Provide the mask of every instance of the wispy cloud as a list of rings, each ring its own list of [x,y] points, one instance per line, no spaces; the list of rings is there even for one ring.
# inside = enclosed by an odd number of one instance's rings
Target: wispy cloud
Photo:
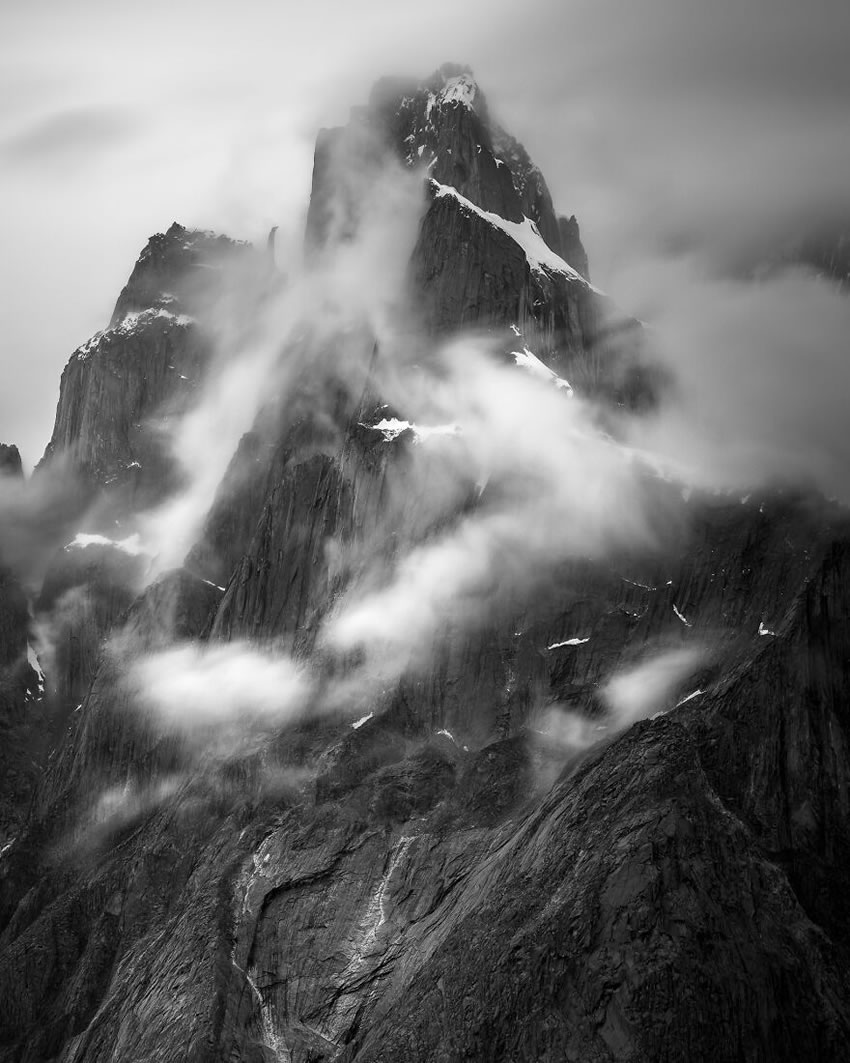
[[[105,107],[91,107],[60,111],[35,120],[16,132],[8,133],[0,142],[0,158],[8,165],[35,167],[91,165],[98,154],[109,151],[118,144],[132,138],[139,132],[141,124],[139,115],[130,110]]]
[[[655,414],[632,421],[629,430],[636,443],[677,461],[686,479],[709,488],[732,489],[778,485],[811,486],[850,502],[850,439],[846,430],[845,396],[850,392],[850,362],[847,357],[847,338],[850,333],[850,299],[832,282],[800,269],[789,269],[749,281],[707,275],[692,258],[647,262],[631,278],[627,289],[638,305],[644,304],[654,326],[648,339],[656,357],[670,370],[676,385]]]
[[[190,736],[200,735],[220,741],[232,742],[235,735],[246,735],[290,723],[306,711],[313,685],[306,671],[286,656],[245,643],[235,642],[224,645],[187,643],[153,654],[140,656],[133,662],[126,681],[142,705],[154,713],[163,726]]]
[[[673,700],[683,684],[704,662],[707,653],[703,647],[688,647],[659,653],[635,665],[625,667],[609,678],[600,690],[604,711],[594,717],[555,704],[537,714],[536,727],[557,750],[566,755],[584,751],[606,738],[614,737],[636,722],[673,707]]]
[[[433,439],[416,447],[412,464],[402,466],[405,488],[413,498],[430,492],[436,503],[391,562],[379,555],[365,581],[350,588],[327,627],[326,644],[342,652],[364,651],[367,664],[384,681],[430,660],[436,638],[450,625],[473,627],[534,592],[539,580],[554,566],[568,558],[603,557],[626,543],[651,548],[662,540],[663,510],[654,505],[651,481],[630,454],[597,429],[592,407],[514,366],[501,364],[484,343],[469,339],[454,342],[419,375],[405,405],[422,424],[453,423],[458,433]],[[476,503],[451,512],[459,499],[478,495]]]

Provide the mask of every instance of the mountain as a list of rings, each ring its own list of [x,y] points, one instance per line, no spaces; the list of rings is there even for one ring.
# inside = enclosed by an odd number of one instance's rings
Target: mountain
[[[27,490],[68,469],[86,503],[63,530],[36,589],[7,568],[0,584],[1,724],[28,776],[4,773],[0,891],[0,1061],[417,1061],[843,1061],[850,1036],[850,908],[850,530],[844,509],[804,492],[755,490],[748,495],[694,492],[617,440],[617,424],[664,402],[670,382],[653,366],[643,327],[592,286],[575,218],[557,215],[544,179],[521,146],[496,123],[470,70],[449,64],[425,82],[385,78],[344,128],[318,134],[305,242],[305,283],[276,273],[265,251],[174,225],[144,249],[106,329],[72,355],[63,377],[53,438]],[[239,438],[182,566],[159,571],[145,540],[150,512],[184,497],[211,457],[176,462],[169,428],[192,416],[231,361],[260,351],[261,389],[250,428]],[[360,632],[372,623],[389,655],[338,633],[353,601]],[[416,420],[422,409],[471,417],[473,427]],[[613,521],[597,506],[609,491],[617,504]],[[238,404],[238,373],[220,408]],[[27,644],[46,678],[34,685]]]

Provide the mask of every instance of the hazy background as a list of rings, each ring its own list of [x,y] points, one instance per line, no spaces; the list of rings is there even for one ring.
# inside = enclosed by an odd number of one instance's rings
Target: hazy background
[[[285,239],[299,239],[307,202],[316,129],[345,121],[350,104],[364,101],[374,78],[393,71],[425,76],[444,60],[470,63],[499,119],[524,143],[545,174],[559,211],[578,214],[595,281],[641,313],[674,323],[671,359],[683,358],[685,382],[715,402],[744,358],[749,360],[748,408],[734,410],[733,430],[751,419],[759,448],[769,448],[775,404],[782,406],[782,438],[818,423],[817,462],[829,460],[838,477],[847,465],[843,407],[849,381],[845,304],[809,283],[797,288],[751,292],[742,279],[759,256],[770,256],[810,225],[850,218],[850,63],[850,4],[829,0],[793,4],[784,0],[551,0],[406,3],[380,0],[299,4],[258,0],[117,4],[112,0],[31,0],[0,11],[0,440],[19,443],[27,466],[37,461],[49,436],[62,367],[73,349],[108,321],[113,304],[148,236],[176,221],[258,241],[277,223]],[[775,340],[785,341],[775,383],[764,396],[757,383],[772,366]],[[780,308],[794,328],[791,346],[771,313]],[[813,335],[817,352],[814,371],[800,352]],[[715,417],[706,437],[727,435],[731,425]],[[723,354],[715,377],[705,371],[719,345]],[[741,336],[741,352],[726,341]]]

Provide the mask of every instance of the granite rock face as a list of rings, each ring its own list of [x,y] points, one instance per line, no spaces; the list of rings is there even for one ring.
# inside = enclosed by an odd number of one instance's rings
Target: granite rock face
[[[192,403],[213,353],[216,306],[229,285],[236,287],[244,274],[266,272],[265,258],[248,246],[211,233],[187,230],[175,222],[166,233],[151,236],[117,301],[109,326],[75,351],[63,372],[54,430],[39,469],[47,469],[60,458],[68,462],[92,493],[117,497],[112,508],[124,516],[161,500],[178,485],[168,439],[169,428]]]
[[[351,1063],[440,1060],[725,1063],[845,1059],[850,1030],[848,859],[850,855],[850,522],[844,509],[804,495],[692,496],[646,469],[647,488],[667,521],[662,548],[628,548],[552,565],[533,585],[511,588],[476,624],[443,624],[423,668],[377,688],[360,717],[346,704],[202,741],[181,719],[198,707],[188,685],[175,725],[148,713],[128,677],[140,656],[175,648],[279,650],[324,665],[323,684],[358,666],[328,655],[320,634],[343,592],[362,576],[359,557],[396,558],[400,543],[432,534],[436,518],[420,497],[399,491],[419,447],[414,429],[377,429],[392,413],[373,370],[383,354],[372,337],[346,335],[288,352],[297,368],[240,443],[187,565],[148,583],[143,558],[106,542],[64,548],[42,586],[38,615],[62,616],[58,603],[86,595],[85,621],[69,613],[46,689],[64,705],[61,734],[40,772],[29,815],[0,859],[0,1060]],[[605,410],[657,401],[659,382],[640,357],[639,328],[589,285],[575,218],[564,223],[526,152],[494,123],[468,69],[447,66],[426,82],[382,81],[347,131],[319,135],[308,229],[310,252],[319,257],[355,236],[364,195],[386,166],[421,169],[422,210],[407,273],[408,292],[428,341],[474,326],[511,360],[517,346]],[[184,398],[167,365],[204,365],[203,335],[161,300],[170,292],[186,313],[202,295],[167,278],[190,244],[231,252],[231,245],[172,226],[139,261],[108,329],[62,387],[55,450],[70,450],[101,485],[137,450],[97,418],[104,403],[125,423]],[[654,661],[661,652],[687,662],[648,717],[630,725],[610,715],[603,691],[612,674]],[[26,654],[27,602],[12,574],[0,588],[0,666],[14,669]],[[360,152],[362,182],[338,184],[337,152]],[[327,351],[358,349],[358,373],[340,373]],[[461,511],[488,504],[485,486],[457,500]],[[106,394],[110,372],[127,384]]]

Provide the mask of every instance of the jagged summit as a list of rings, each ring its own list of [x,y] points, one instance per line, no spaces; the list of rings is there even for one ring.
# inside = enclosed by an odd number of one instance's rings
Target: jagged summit
[[[17,446],[13,444],[0,443],[0,476],[10,476],[18,478],[22,478],[23,474],[21,457]]]
[[[308,246],[321,246],[327,238],[334,213],[331,203],[335,172],[335,156],[345,149],[350,154],[358,130],[365,130],[369,141],[360,154],[366,157],[366,165],[374,163],[375,141],[409,168],[419,168],[440,185],[452,188],[477,207],[515,224],[532,221],[549,247],[582,275],[587,276],[587,257],[576,235],[564,244],[559,223],[545,179],[521,144],[490,117],[486,98],[469,67],[448,62],[423,81],[399,77],[382,78],[374,85],[367,106],[353,109],[349,128],[322,131],[317,141],[313,185],[307,233]]]
[[[220,269],[224,262],[236,256],[254,250],[250,244],[207,230],[188,229],[175,221],[166,232],[153,235],[142,250],[127,283],[118,297],[109,325],[115,326],[129,313],[157,309],[173,312],[192,311],[192,303],[197,301],[197,271]]]
[[[368,108],[374,110],[397,109],[398,101],[405,96],[413,96],[424,90],[429,94],[429,109],[447,104],[458,104],[472,107],[486,114],[486,101],[470,66],[454,63],[445,63],[424,81],[404,76],[385,76],[376,81],[369,95]],[[354,108],[355,113],[362,113],[364,108]]]

